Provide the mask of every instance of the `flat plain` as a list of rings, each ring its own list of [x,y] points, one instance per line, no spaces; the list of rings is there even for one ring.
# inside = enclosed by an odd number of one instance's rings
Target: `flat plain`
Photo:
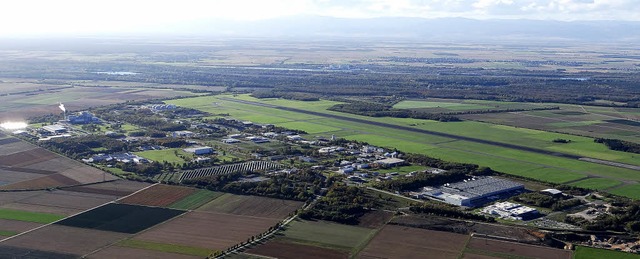
[[[255,123],[269,123],[277,125],[288,125],[295,129],[322,128],[330,127],[324,132],[314,131],[313,135],[336,136],[354,140],[364,141],[374,145],[397,148],[402,151],[423,154],[449,161],[472,163],[490,167],[495,170],[506,173],[554,183],[567,183],[595,177],[610,180],[608,184],[600,182],[602,186],[620,182],[631,183],[640,181],[640,175],[634,170],[586,162],[575,159],[563,158],[498,146],[417,133],[394,128],[382,127],[333,118],[332,115],[337,115],[396,125],[447,133],[540,149],[552,152],[563,152],[577,156],[589,156],[623,163],[640,164],[634,154],[609,150],[603,144],[595,143],[591,138],[525,128],[472,121],[456,122],[439,122],[424,120],[396,118],[373,118],[325,110],[338,102],[322,100],[318,101],[298,101],[278,99],[258,99],[245,95],[231,96],[223,95],[210,97],[199,97],[166,101],[169,103],[210,112],[214,114],[228,114],[232,117],[244,120],[256,119]],[[294,108],[321,113],[323,116],[305,114],[263,106],[258,109],[254,105],[231,101],[223,98],[234,98],[240,100]],[[567,144],[553,143],[558,138],[572,140]]]

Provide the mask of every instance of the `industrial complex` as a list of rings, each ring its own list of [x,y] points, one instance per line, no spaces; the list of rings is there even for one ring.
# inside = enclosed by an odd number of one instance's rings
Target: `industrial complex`
[[[476,207],[484,204],[490,201],[516,193],[524,190],[525,185],[504,179],[492,177],[483,177],[479,178],[474,178],[455,183],[446,184],[438,188],[425,187],[421,195],[423,197],[428,197],[442,201],[451,204],[459,206]]]

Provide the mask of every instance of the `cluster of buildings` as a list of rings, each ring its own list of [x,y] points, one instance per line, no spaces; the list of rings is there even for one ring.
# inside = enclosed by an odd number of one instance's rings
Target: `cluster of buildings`
[[[515,203],[505,201],[493,204],[482,209],[482,212],[486,214],[498,216],[498,217],[503,219],[520,220],[527,220],[535,218],[540,215],[536,209],[525,206]]]
[[[126,152],[128,153],[105,154],[98,154],[91,157],[87,159],[82,159],[84,162],[89,163],[103,162],[116,161],[124,163],[129,163],[131,162],[139,164],[142,163],[150,163],[151,161],[145,158],[139,156],[135,154]]]
[[[176,109],[176,105],[170,104],[155,104],[151,105],[148,105],[145,107],[153,111],[164,111]]]
[[[67,122],[73,124],[84,124],[97,123],[101,123],[101,120],[93,115],[92,113],[86,111],[82,111],[77,113],[73,115],[68,115],[66,119]]]
[[[424,187],[422,192],[416,194],[416,198],[423,198],[427,197],[445,202],[453,205],[471,207],[476,207],[482,205],[491,201],[512,196],[524,190],[524,185],[519,183],[504,179],[492,177],[481,177],[479,178],[473,178],[455,183],[446,184],[438,188]]]

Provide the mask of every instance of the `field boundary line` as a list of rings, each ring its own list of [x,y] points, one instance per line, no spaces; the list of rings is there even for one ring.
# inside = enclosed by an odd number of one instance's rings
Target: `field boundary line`
[[[182,217],[189,213],[191,213],[191,211],[184,211],[183,213],[177,216],[160,223],[136,233],[131,234],[116,241],[99,248],[84,255],[80,258],[85,258],[101,251],[117,245],[119,243],[126,240],[130,240],[143,233],[151,230],[154,229],[159,226],[167,223]],[[138,249],[153,251],[154,250],[139,248]],[[145,206],[147,205],[134,205],[137,206]],[[156,207],[159,208],[166,208],[164,207]],[[167,253],[174,253],[172,252],[164,252]],[[148,207],[152,207],[154,206],[146,206]]]
[[[270,238],[289,224],[294,220],[298,218],[299,213],[294,214],[294,215],[279,222],[279,226],[275,228],[271,231],[265,234],[261,237],[231,250],[224,252],[218,256],[212,257],[207,257],[210,258],[219,259],[231,254],[240,252],[245,249],[262,241]],[[316,201],[323,197],[316,195],[313,201],[302,207],[299,211],[305,211],[314,205]]]
[[[103,206],[107,204],[114,203],[117,201],[125,197],[120,198],[103,204],[101,204],[93,207],[79,212],[68,216],[58,220],[52,222],[21,233],[16,235],[12,236],[2,239],[0,239],[0,243],[4,242],[11,239],[15,238],[40,229],[54,224],[64,220],[78,215],[92,210]],[[126,196],[124,196],[127,197],[158,184],[159,183],[157,183],[146,187]]]

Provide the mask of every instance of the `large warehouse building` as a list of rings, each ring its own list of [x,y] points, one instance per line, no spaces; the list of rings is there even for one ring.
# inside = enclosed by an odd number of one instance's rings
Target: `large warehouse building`
[[[461,206],[474,207],[479,206],[487,202],[518,191],[524,190],[524,186],[525,185],[504,179],[490,177],[484,177],[480,178],[476,178],[455,183],[447,184],[439,188],[429,190],[423,193],[425,195],[442,201],[451,204]]]

